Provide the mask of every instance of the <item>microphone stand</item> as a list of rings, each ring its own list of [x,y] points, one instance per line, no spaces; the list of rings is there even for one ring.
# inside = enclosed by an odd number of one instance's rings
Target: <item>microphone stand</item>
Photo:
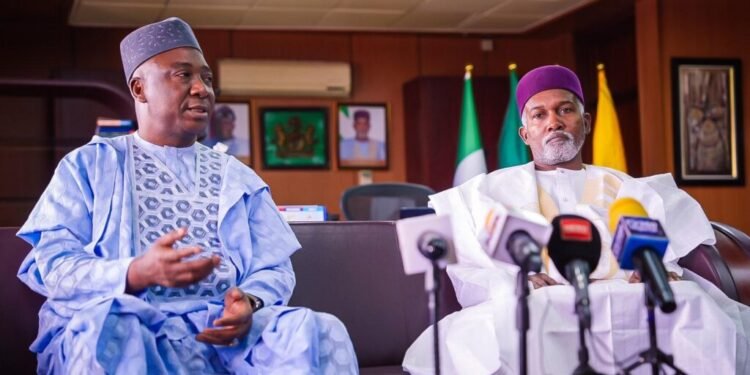
[[[432,269],[425,274],[425,287],[429,294],[428,306],[431,323],[433,327],[433,345],[435,374],[440,375],[440,358],[439,335],[438,323],[439,321],[439,301],[440,279],[440,272],[442,269],[440,260],[444,258],[448,251],[449,245],[443,238],[434,238],[418,245],[420,253],[431,262]]]
[[[527,334],[530,324],[528,301],[528,297],[530,293],[529,286],[528,275],[530,271],[539,272],[541,268],[541,258],[539,245],[534,240],[530,238],[526,232],[520,230],[514,232],[509,236],[507,247],[515,264],[520,268],[517,274],[517,280],[516,292],[517,298],[516,325],[519,332],[519,369],[521,375],[527,375]]]
[[[580,315],[579,317],[579,342],[580,340],[578,355],[579,360],[579,364],[573,372],[573,375],[599,375],[589,364],[589,355],[587,347],[585,341],[585,331],[591,327],[586,327],[584,320]]]
[[[432,288],[428,288],[430,292],[429,295],[428,307],[430,314],[431,325],[433,326],[433,350],[435,375],[440,375],[440,358],[439,335],[439,330],[438,326],[439,318],[439,301],[440,279],[440,273],[441,269],[437,259],[431,259],[432,269],[432,283],[429,279],[429,275],[427,275],[426,283],[429,287],[430,283]]]
[[[573,375],[600,375],[589,364],[589,355],[587,345],[586,347],[585,333],[591,329],[591,315],[588,294],[588,281],[585,284],[586,300],[584,304],[584,296],[579,294],[579,290],[576,290],[575,305],[574,309],[578,318],[579,332],[579,349],[578,353],[579,365],[573,370]],[[577,267],[572,261],[565,267],[567,279],[573,281],[583,278],[588,279],[590,273],[588,264],[584,262]]]
[[[655,318],[655,299],[652,294],[648,281],[644,284],[646,297],[646,304],[648,317],[649,339],[649,349],[641,352],[635,362],[629,365],[622,370],[622,374],[629,374],[642,365],[647,364],[651,365],[653,375],[658,375],[662,366],[668,367],[675,371],[675,375],[685,375],[685,372],[680,369],[674,364],[674,360],[672,355],[668,355],[659,349],[657,345],[657,340]]]
[[[527,332],[529,329],[529,317],[528,298],[529,294],[528,267],[527,268],[524,263],[517,274],[517,289],[516,287],[517,301],[516,323],[519,334],[519,350],[520,356],[519,361],[520,375],[527,375]]]

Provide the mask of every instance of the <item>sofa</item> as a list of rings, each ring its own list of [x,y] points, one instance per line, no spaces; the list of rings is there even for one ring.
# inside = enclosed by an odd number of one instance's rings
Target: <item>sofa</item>
[[[303,306],[337,315],[347,327],[357,353],[362,374],[403,374],[400,364],[407,348],[429,324],[429,320],[423,275],[404,276],[399,252],[394,221],[293,223],[292,227],[303,248],[291,257],[297,277],[297,284],[289,305]],[[6,373],[32,373],[36,365],[35,357],[27,350],[36,335],[38,310],[44,299],[30,290],[16,278],[17,269],[30,247],[15,236],[16,228],[0,228],[0,262],[2,282],[0,316],[0,368]],[[718,240],[716,246],[701,246],[681,260],[681,264],[699,274],[719,287],[730,297],[745,304],[750,304],[750,237],[735,228],[721,223],[712,223]],[[459,309],[454,292],[445,274],[441,274],[442,289],[439,313],[443,316]]]

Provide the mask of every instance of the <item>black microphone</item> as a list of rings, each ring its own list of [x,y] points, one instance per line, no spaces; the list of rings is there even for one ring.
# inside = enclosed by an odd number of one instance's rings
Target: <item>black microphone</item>
[[[541,269],[541,249],[538,243],[524,230],[516,230],[509,235],[507,243],[507,248],[514,262],[523,270],[534,272],[539,272]]]
[[[646,211],[639,202],[631,198],[620,198],[611,205],[609,213],[610,219],[610,230],[614,230],[614,236],[612,242],[612,252],[617,257],[621,268],[628,270],[636,269],[647,287],[647,291],[664,313],[672,313],[676,308],[676,302],[674,294],[669,284],[666,270],[661,260],[667,248],[668,240],[663,229],[658,221],[647,217]]]
[[[450,243],[440,234],[435,232],[429,231],[419,236],[418,243],[418,248],[421,254],[432,261],[438,260],[444,257],[449,251]]]
[[[551,226],[544,217],[539,214],[508,207],[499,204],[495,204],[490,206],[484,220],[484,224],[480,229],[478,237],[482,246],[492,258],[503,262],[517,265],[525,272],[538,272],[541,268],[541,247],[546,244],[551,232]]]
[[[575,310],[584,328],[590,328],[591,320],[590,301],[588,293],[589,276],[596,267],[600,258],[601,246],[600,234],[594,225],[587,219],[580,216],[567,214],[555,217],[552,221],[553,233],[547,246],[549,255],[557,267],[563,272],[565,277],[575,289]]]

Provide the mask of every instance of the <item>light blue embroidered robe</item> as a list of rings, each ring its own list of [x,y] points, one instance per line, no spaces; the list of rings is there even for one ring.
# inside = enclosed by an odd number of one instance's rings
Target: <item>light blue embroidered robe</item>
[[[96,137],[88,144],[68,154],[60,163],[49,185],[19,233],[33,248],[21,266],[18,276],[27,286],[48,298],[39,314],[39,335],[30,348],[38,354],[38,373],[224,373],[357,373],[357,363],[349,337],[340,321],[331,315],[285,306],[293,290],[295,279],[289,256],[300,247],[291,229],[278,213],[265,183],[250,169],[232,157],[223,155],[224,173],[219,199],[218,230],[225,254],[237,270],[237,287],[262,299],[267,306],[254,314],[251,331],[237,346],[227,347],[208,345],[196,341],[194,337],[223,312],[223,299],[174,301],[156,308],[147,301],[146,293],[136,296],[125,294],[127,268],[137,254],[135,219],[137,210],[132,192],[131,160],[125,136],[111,139]]]

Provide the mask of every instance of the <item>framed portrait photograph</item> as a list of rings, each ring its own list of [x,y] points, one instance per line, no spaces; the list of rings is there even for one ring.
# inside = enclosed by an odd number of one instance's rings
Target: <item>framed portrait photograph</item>
[[[201,143],[216,150],[221,151],[234,156],[245,163],[251,166],[251,134],[249,117],[249,107],[248,103],[231,103],[217,102],[215,104],[209,128],[206,136]]]
[[[741,63],[739,59],[711,59],[673,58],[671,62],[674,134],[675,177],[678,183],[686,185],[744,185],[742,112],[741,83]]]
[[[264,168],[270,169],[281,168],[295,168],[299,169],[318,168],[328,168],[328,112],[326,108],[274,108],[269,107],[260,109],[260,118],[263,141],[262,155]]]
[[[369,104],[339,103],[338,108],[338,168],[356,168],[365,169],[388,168],[388,142],[387,129],[388,113],[386,104]]]

